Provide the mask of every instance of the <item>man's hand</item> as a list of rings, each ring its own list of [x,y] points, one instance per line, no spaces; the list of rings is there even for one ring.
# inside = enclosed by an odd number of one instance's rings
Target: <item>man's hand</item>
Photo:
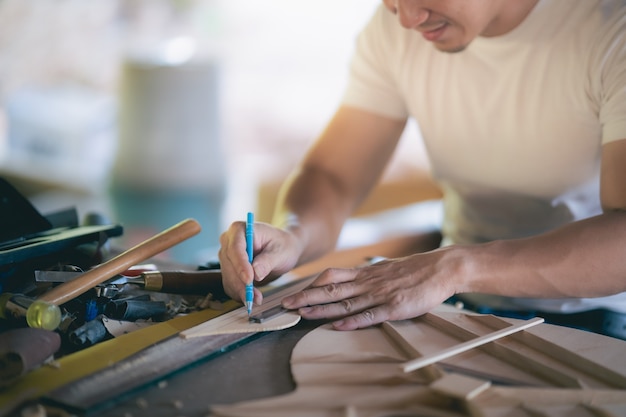
[[[419,316],[437,306],[455,293],[449,276],[441,266],[442,255],[448,252],[447,248],[382,262],[369,266],[350,269],[327,269],[306,289],[283,299],[282,304],[285,308],[296,309],[305,319],[340,319],[332,323],[336,330],[350,330],[371,326],[389,320],[400,320]],[[452,266],[456,262],[452,262],[447,266]]]
[[[267,283],[292,269],[297,263],[302,250],[297,237],[292,233],[272,226],[266,223],[258,222],[254,225],[255,230],[253,246],[254,260],[250,263],[246,252],[245,221],[236,221],[220,237],[220,244],[219,257],[223,283],[225,291],[230,297],[236,300],[245,300],[245,285],[253,280],[257,282]],[[254,301],[257,305],[262,303],[262,292],[254,288]]]

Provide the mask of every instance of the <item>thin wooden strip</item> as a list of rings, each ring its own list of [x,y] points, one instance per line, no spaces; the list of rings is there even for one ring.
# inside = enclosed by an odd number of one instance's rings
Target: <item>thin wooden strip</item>
[[[486,353],[525,372],[538,376],[544,380],[561,387],[576,388],[581,388],[580,380],[552,365],[545,364],[545,360],[539,360],[529,355],[531,352],[536,353],[538,352],[527,346],[512,348],[508,342],[517,341],[518,336],[528,336],[528,333],[514,335],[506,340],[500,340],[480,348]],[[476,331],[452,322],[437,314],[429,313],[424,316],[424,320],[431,325],[465,340],[470,340],[480,335]],[[510,322],[495,316],[487,315],[465,314],[465,318],[478,324],[482,327],[486,326],[499,330],[510,326]]]
[[[621,388],[626,387],[626,376],[612,369],[584,357],[572,350],[548,341],[537,335],[528,332],[523,334],[516,335],[505,341],[498,342],[494,348],[507,349],[507,355],[514,353],[520,355],[519,359],[512,361],[521,365],[528,369],[537,369],[530,361],[532,361],[527,351],[519,351],[512,346],[513,343],[521,343],[524,347],[536,352],[565,367],[604,384],[608,387]],[[567,383],[566,379],[559,377],[560,371],[553,366],[547,372],[537,372],[549,380],[554,380],[562,383],[564,387],[585,387],[579,376],[568,377],[575,383]],[[473,320],[490,325],[495,324],[498,318],[494,316],[478,315],[469,317]],[[623,358],[623,354],[618,357]]]
[[[527,321],[484,335],[436,353],[403,363],[402,368],[404,372],[410,372],[456,355],[474,348],[499,339],[528,328],[543,323],[545,319],[537,317]]]
[[[530,348],[547,356],[554,360],[582,373],[603,382],[609,387],[619,388],[623,389],[626,388],[626,376],[610,368],[593,361],[573,351],[546,340],[537,335],[531,333],[523,334],[523,340],[518,341]],[[621,359],[625,355],[619,355]]]
[[[462,400],[471,400],[486,390],[491,387],[491,381],[483,379],[479,379],[467,376],[456,374],[450,374],[438,379],[429,385],[429,388],[446,396]]]
[[[383,333],[389,337],[392,340],[405,356],[411,359],[422,357],[423,355],[417,348],[409,343],[402,335],[393,322],[383,322],[381,326]]]
[[[413,346],[404,338],[400,332],[392,322],[383,322],[381,326],[384,334],[388,336],[401,351],[406,356],[409,358],[415,358],[423,356],[417,348]],[[433,381],[443,376],[444,374],[435,364],[424,368],[422,370],[421,376],[425,378],[429,381]]]
[[[240,308],[214,318],[210,322],[213,328],[217,329],[222,328],[226,328],[240,321],[241,312],[242,308]],[[206,321],[195,326],[189,329],[183,330],[180,334],[182,335],[183,333],[187,334],[195,329],[200,326],[209,322],[210,321]]]

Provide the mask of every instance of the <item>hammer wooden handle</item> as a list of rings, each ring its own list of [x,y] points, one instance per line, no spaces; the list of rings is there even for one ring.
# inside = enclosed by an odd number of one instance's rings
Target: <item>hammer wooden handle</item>
[[[200,232],[201,227],[195,219],[187,219],[167,229],[130,249],[90,270],[73,280],[62,284],[43,294],[40,299],[54,304],[60,305],[77,297],[90,289],[135,265],[146,260]]]

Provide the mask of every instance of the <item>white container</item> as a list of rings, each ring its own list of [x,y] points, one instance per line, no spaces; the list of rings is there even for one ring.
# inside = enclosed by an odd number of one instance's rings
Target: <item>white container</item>
[[[218,67],[214,61],[190,61],[175,65],[170,65],[160,61],[128,60],[124,65],[121,78],[119,112],[119,133],[118,150],[113,172],[114,183],[130,187],[149,188],[159,190],[205,190],[221,187],[224,182],[224,158],[220,137],[218,102]]]

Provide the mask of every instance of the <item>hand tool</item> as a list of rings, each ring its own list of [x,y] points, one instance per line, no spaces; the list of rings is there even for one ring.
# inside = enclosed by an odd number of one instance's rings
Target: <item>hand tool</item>
[[[128,269],[132,266],[160,253],[165,250],[200,232],[201,228],[199,223],[193,219],[186,219],[115,257],[93,268],[74,280],[60,285],[43,294],[39,299],[58,305],[62,304],[73,299],[99,284]]]
[[[249,321],[252,323],[263,323],[274,318],[279,316],[289,311],[280,305],[278,305],[269,309],[254,315],[249,316]]]
[[[126,299],[108,303],[105,309],[105,313],[108,318],[125,321],[134,321],[142,319],[150,319],[157,320],[163,317],[167,314],[168,308],[164,301],[157,301],[134,299]]]
[[[85,348],[96,344],[105,340],[111,339],[112,335],[107,330],[103,322],[103,320],[107,317],[103,315],[98,315],[96,318],[69,332],[68,339],[72,344],[81,348]]]
[[[161,362],[162,358],[144,357],[132,366],[128,361],[162,342],[173,339],[178,342],[180,338],[175,336],[182,330],[189,328],[240,307],[240,303],[230,300],[223,304],[223,310],[218,311],[209,309],[178,316],[166,322],[161,322],[101,343],[94,349],[85,349],[75,354],[65,356],[57,360],[61,368],[41,367],[23,376],[22,385],[14,385],[0,391],[0,416],[8,415],[15,406],[27,400],[31,400],[67,384],[70,392],[74,392],[77,396],[83,394],[86,388],[80,378],[95,379],[91,393],[100,404],[118,400],[129,387],[139,388],[141,384],[135,385],[140,378],[145,378],[144,383],[151,382],[167,374],[166,363],[175,362],[180,368],[211,355],[218,355],[227,351],[219,338],[210,341],[203,338],[196,339],[196,349],[192,352],[186,350],[185,346],[176,345],[170,350],[164,350],[165,362]],[[103,371],[118,363],[122,365],[121,373],[115,373],[109,385],[97,376]],[[223,335],[229,340],[234,339],[234,348],[239,341],[254,337],[252,333],[242,335]],[[146,364],[158,364],[158,367],[146,366]]]
[[[249,261],[252,265],[254,250],[253,246],[254,238],[254,214],[249,211],[247,215],[245,235],[246,233],[246,249]],[[248,316],[250,316],[252,311],[254,295],[253,288],[254,275],[252,281],[246,285],[246,297],[245,302],[247,310]]]
[[[178,271],[146,271],[142,272],[137,276],[127,276],[125,271],[121,276],[117,276],[103,283],[105,286],[114,285],[133,284],[141,286],[144,290],[174,294],[203,295],[210,293],[220,296],[225,294],[223,289],[221,271],[219,270],[211,270],[189,271],[180,270]],[[54,271],[41,271],[35,271],[35,280],[38,282],[68,282],[80,276],[84,272]]]
[[[204,270],[202,271],[148,271],[141,273],[139,277],[134,278],[128,277],[124,280],[128,283],[138,284],[148,291],[156,291],[175,294],[191,294],[204,295],[211,293],[218,295],[223,295],[225,294],[222,282],[221,270]],[[116,280],[112,283],[118,283]]]
[[[25,318],[29,327],[38,329],[51,330],[55,330],[59,325],[61,321],[61,311],[58,306],[48,302],[31,298],[20,294],[4,293],[0,295],[0,318],[4,319],[19,318]]]
[[[35,281],[39,283],[64,283],[75,279],[86,271],[77,266],[71,265],[62,265],[64,266],[43,270],[35,270],[34,273]],[[157,269],[156,264],[139,264],[141,265],[136,265],[120,273],[119,276],[128,277],[136,277],[147,271],[156,271]],[[105,284],[109,282],[106,280]],[[95,264],[92,268],[96,266]]]

